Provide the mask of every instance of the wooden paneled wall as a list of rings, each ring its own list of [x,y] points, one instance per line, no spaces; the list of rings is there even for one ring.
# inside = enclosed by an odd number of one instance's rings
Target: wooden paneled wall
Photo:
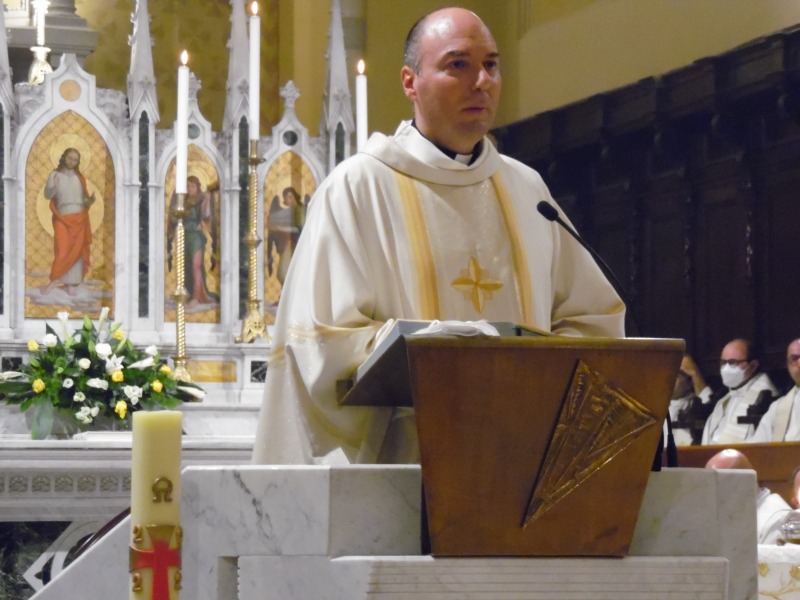
[[[708,379],[715,381],[721,347],[733,337],[750,337],[762,347],[764,365],[783,387],[790,384],[784,368],[787,341],[800,336],[800,28],[784,31],[658,77],[651,78],[494,130],[500,150],[537,169],[576,227],[616,273],[630,297],[640,336],[684,338]]]

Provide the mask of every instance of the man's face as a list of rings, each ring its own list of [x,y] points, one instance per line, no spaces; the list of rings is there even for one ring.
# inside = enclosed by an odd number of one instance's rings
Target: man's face
[[[798,339],[789,344],[787,351],[787,368],[791,377],[796,385],[800,386],[800,339]]]
[[[493,124],[499,100],[501,85],[497,47],[488,29],[475,15],[463,9],[445,9],[429,17],[422,33],[419,49],[419,73],[407,66],[403,67],[401,73],[405,94],[414,103],[416,125],[423,134],[436,143],[458,153],[468,154]]]
[[[68,169],[75,169],[79,163],[79,156],[75,151],[71,151],[66,154],[65,160],[65,164]]]
[[[724,346],[721,356],[721,364],[730,364],[744,371],[744,381],[751,379],[757,370],[758,364],[757,360],[751,360],[748,356],[747,345],[741,340],[733,340]]]

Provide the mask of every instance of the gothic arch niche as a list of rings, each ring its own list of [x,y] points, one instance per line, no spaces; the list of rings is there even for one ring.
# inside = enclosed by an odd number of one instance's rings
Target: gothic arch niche
[[[285,276],[295,247],[304,223],[307,205],[316,188],[315,180],[309,167],[299,155],[292,151],[287,151],[277,158],[266,173],[263,186],[264,193],[265,227],[263,234],[265,259],[264,264],[264,292],[265,318],[268,324],[273,324]]]
[[[220,181],[218,172],[209,156],[196,145],[190,144],[188,150],[187,171],[189,180],[185,204],[187,212],[184,222],[186,254],[185,283],[189,297],[185,305],[186,323],[220,323]],[[176,287],[176,254],[173,249],[174,237],[174,220],[170,214],[175,201],[175,162],[173,158],[167,173],[165,187],[167,212],[164,216],[166,236],[165,259],[165,305],[164,320],[176,321],[176,305],[173,297]],[[199,180],[200,193],[192,194],[193,177]]]
[[[56,117],[42,129],[32,144],[27,160],[25,177],[25,318],[53,318],[60,311],[67,310],[73,318],[83,316],[96,317],[104,305],[113,310],[115,243],[115,172],[108,146],[94,126],[76,112],[69,110]],[[53,286],[48,286],[52,275],[69,266],[62,261],[55,267],[55,239],[52,207],[57,208],[56,203],[45,197],[45,186],[52,172],[58,168],[59,161],[68,149],[76,149],[80,157],[79,170],[84,180],[86,193],[96,199],[88,208],[91,235],[85,237],[89,249],[86,253],[68,252],[66,261],[73,263],[76,255],[88,256],[88,265],[83,266],[83,275],[60,276]],[[72,240],[63,237],[60,247],[73,250]],[[71,226],[58,228],[63,232]]]

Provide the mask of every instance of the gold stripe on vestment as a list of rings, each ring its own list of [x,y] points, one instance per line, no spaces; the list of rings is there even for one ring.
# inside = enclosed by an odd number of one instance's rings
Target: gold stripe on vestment
[[[438,298],[438,287],[436,273],[418,188],[414,180],[398,171],[394,171],[406,220],[409,241],[411,247],[412,259],[418,274],[417,280],[420,309],[419,318],[425,320],[440,319],[440,310]]]
[[[533,296],[530,275],[522,241],[522,237],[519,227],[519,221],[516,214],[513,203],[507,190],[499,175],[495,174],[490,177],[498,199],[500,209],[503,216],[510,243],[515,276],[518,299],[521,309],[524,323],[534,323]]]

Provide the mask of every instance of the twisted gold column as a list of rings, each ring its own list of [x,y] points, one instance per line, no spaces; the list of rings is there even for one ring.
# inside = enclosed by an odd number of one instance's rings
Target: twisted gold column
[[[188,358],[186,354],[185,339],[185,303],[188,298],[188,293],[185,287],[185,243],[184,220],[186,215],[185,204],[185,193],[178,193],[176,199],[173,215],[176,220],[175,233],[175,249],[176,288],[173,297],[176,303],[176,355],[174,359],[175,368],[173,376],[177,381],[191,382],[191,377],[186,366]]]
[[[259,337],[264,337],[267,333],[264,319],[260,311],[260,302],[257,298],[257,249],[261,241],[257,229],[257,177],[256,168],[260,161],[257,155],[257,140],[250,140],[249,173],[248,185],[249,189],[248,222],[248,231],[245,237],[245,243],[248,248],[248,297],[246,301],[246,313],[242,323],[241,335],[235,338],[236,343],[248,343]]]

